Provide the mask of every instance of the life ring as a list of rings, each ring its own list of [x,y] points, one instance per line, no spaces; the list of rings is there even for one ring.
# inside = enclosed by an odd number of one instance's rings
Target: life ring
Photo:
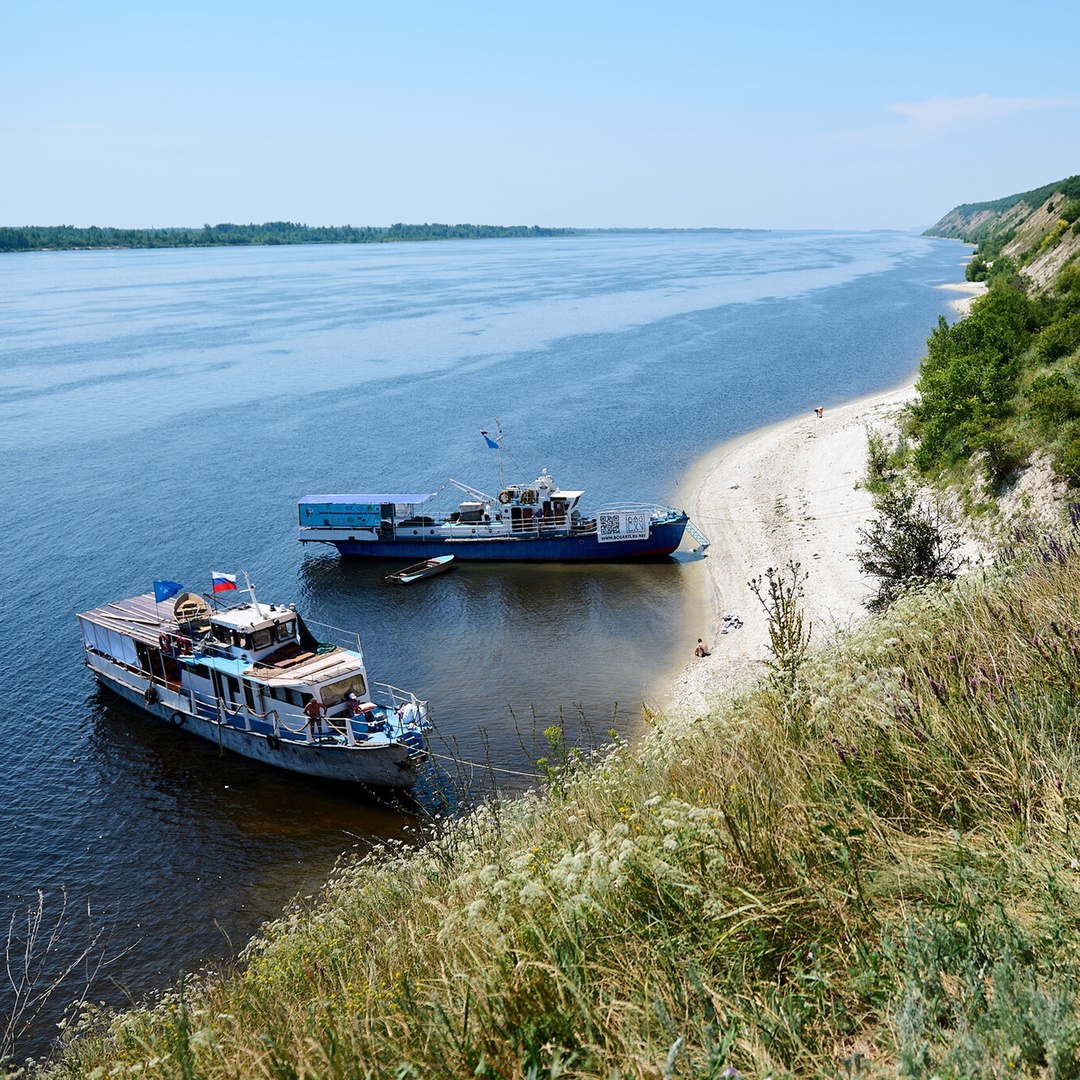
[[[144,692],[144,700],[147,705],[151,705],[159,700],[159,695],[156,687],[151,683]]]
[[[168,634],[163,633],[159,635],[159,647],[162,652],[168,652],[170,648],[170,640]]]
[[[499,493],[498,499],[501,504],[506,505],[512,501],[513,497],[513,493],[509,490],[504,490]]]
[[[521,496],[521,501],[526,504],[533,504],[536,500],[536,493],[530,489],[526,489]]]
[[[179,655],[189,655],[191,652],[191,643],[187,638],[181,637],[174,638],[176,650]]]
[[[273,734],[266,735],[266,741],[267,745],[271,750],[276,751],[281,748],[280,738]]]
[[[170,718],[173,725],[180,727],[184,726],[186,719],[180,712],[174,712]]]

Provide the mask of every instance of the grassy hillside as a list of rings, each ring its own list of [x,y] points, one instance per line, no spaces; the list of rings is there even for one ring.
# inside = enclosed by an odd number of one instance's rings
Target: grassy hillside
[[[1080,743],[1076,689],[1080,674],[1080,560],[1072,533],[1004,556],[996,567],[946,592],[919,592],[803,664],[792,679],[776,677],[691,725],[664,724],[638,748],[619,746],[584,767],[568,755],[542,795],[484,809],[444,827],[420,851],[390,850],[341,870],[314,910],[294,910],[262,933],[235,972],[190,979],[154,1004],[117,1016],[87,1011],[51,1077],[552,1077],[893,1076],[1080,1076],[1080,820]]]

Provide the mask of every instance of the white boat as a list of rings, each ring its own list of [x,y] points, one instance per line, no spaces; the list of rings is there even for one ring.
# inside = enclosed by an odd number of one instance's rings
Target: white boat
[[[151,715],[244,756],[306,775],[376,786],[403,788],[414,785],[429,726],[427,703],[394,685],[370,682],[358,635],[353,635],[349,647],[314,638],[292,605],[261,604],[248,582],[249,600],[240,601],[244,591],[233,592],[234,603],[194,593],[158,588],[176,583],[155,581],[155,591],[79,613],[87,664],[101,683]],[[305,711],[314,698],[322,703],[326,715],[311,720]]]
[[[687,529],[703,546],[708,543],[682,510],[671,507],[625,503],[606,505],[588,515],[579,506],[584,490],[561,490],[545,468],[532,483],[506,483],[502,460],[502,430],[497,423],[495,435],[480,431],[489,447],[499,449],[499,489],[495,496],[451,478],[439,491],[426,493],[378,492],[307,495],[298,502],[299,541],[332,544],[345,557],[431,559],[451,550],[459,559],[564,562],[665,557],[677,550]],[[442,492],[448,487],[454,489],[452,506],[442,506]]]
[[[447,554],[428,559],[411,565],[386,576],[385,581],[403,584],[408,584],[440,573],[450,568],[455,556],[451,554]]]

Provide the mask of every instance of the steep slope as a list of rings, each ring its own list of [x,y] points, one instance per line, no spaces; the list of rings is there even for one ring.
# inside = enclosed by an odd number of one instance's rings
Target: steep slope
[[[960,239],[978,245],[978,254],[989,260],[1003,254],[1015,261],[1021,272],[1037,290],[1045,288],[1062,268],[1080,255],[1080,175],[1072,177],[1023,193],[988,202],[965,204],[955,207],[923,235]]]

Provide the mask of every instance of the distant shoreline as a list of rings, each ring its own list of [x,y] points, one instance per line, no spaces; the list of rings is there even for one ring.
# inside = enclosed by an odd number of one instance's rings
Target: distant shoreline
[[[0,226],[0,253],[55,251],[177,249],[200,247],[293,246],[307,244],[354,244],[420,242],[452,240],[525,238],[672,232],[732,233],[767,232],[771,230],[718,227],[688,228],[570,228],[427,223],[420,225],[398,223],[390,226],[310,226],[288,222],[268,222],[261,224],[240,225],[225,223],[196,229],[184,227],[140,229],[124,229],[112,227],[38,226]]]
[[[123,229],[110,227],[38,226],[0,227],[0,253],[39,251],[166,249],[198,247],[274,246],[411,242],[457,239],[481,239],[574,236],[582,230],[525,226],[504,226],[430,223],[415,225],[399,223],[389,226],[311,226],[289,222],[268,222],[260,224],[239,225],[228,223],[205,225],[200,229],[182,228]]]

